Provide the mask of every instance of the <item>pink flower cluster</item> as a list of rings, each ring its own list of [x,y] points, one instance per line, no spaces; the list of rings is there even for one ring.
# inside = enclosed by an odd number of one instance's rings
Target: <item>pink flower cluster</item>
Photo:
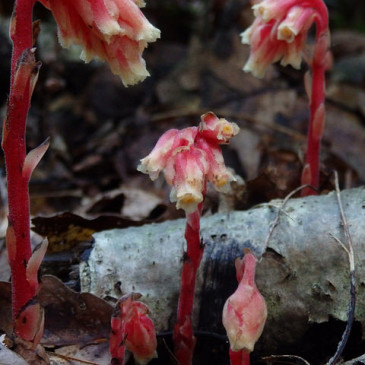
[[[260,78],[264,76],[266,70],[269,65],[278,61],[284,66],[289,65],[299,70],[302,59],[302,53],[304,49],[308,30],[315,21],[320,34],[327,29],[328,15],[322,0],[261,0],[252,6],[256,18],[251,26],[241,34],[242,43],[251,45],[251,53],[247,62],[244,67],[244,71],[251,72],[255,76]]]
[[[229,182],[235,180],[232,174],[225,166],[221,150],[219,145],[229,143],[230,139],[239,132],[239,127],[234,123],[230,123],[225,119],[216,117],[211,111],[201,116],[199,127],[189,127],[182,130],[172,129],[163,134],[150,154],[141,161],[138,170],[149,175],[152,180],[156,179],[163,170],[167,183],[172,186],[170,200],[176,203],[178,209],[184,209],[188,215],[196,211],[198,204],[202,202],[207,180],[211,182],[218,191],[226,192],[229,187]]]
[[[58,25],[59,40],[64,47],[68,47],[72,44],[80,45],[83,49],[81,57],[87,63],[95,57],[108,62],[113,73],[120,76],[124,85],[132,85],[145,79],[149,74],[146,68],[145,62],[142,57],[142,53],[148,42],[153,42],[160,37],[160,31],[149,23],[139,8],[145,4],[140,0],[41,0],[42,4],[51,10]]]

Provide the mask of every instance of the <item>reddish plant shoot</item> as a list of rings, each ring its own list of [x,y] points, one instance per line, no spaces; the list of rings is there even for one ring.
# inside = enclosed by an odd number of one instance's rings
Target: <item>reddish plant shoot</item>
[[[123,365],[126,349],[133,353],[136,363],[143,365],[148,363],[152,358],[157,357],[156,349],[157,343],[154,326],[152,321],[148,316],[149,310],[147,306],[138,300],[142,295],[138,293],[133,293],[120,298],[116,305],[111,322],[110,351],[112,358],[111,365]]]
[[[243,69],[257,77],[263,77],[268,66],[272,63],[279,61],[283,66],[290,65],[296,69],[300,68],[303,56],[311,68],[311,77],[305,76],[305,83],[310,105],[310,118],[308,132],[306,158],[302,175],[302,184],[309,184],[318,189],[319,181],[319,166],[320,144],[325,121],[325,109],[324,105],[325,91],[325,71],[332,65],[328,49],[330,41],[328,25],[328,14],[326,6],[322,0],[262,0],[255,3],[252,7],[256,18],[251,26],[241,35],[243,43],[251,45],[251,51],[250,56]],[[306,44],[307,32],[314,22],[316,26],[316,35],[314,49],[311,55],[305,48]],[[314,194],[313,189],[308,188],[301,190],[304,196]]]
[[[138,167],[139,171],[149,174],[151,179],[155,180],[162,171],[168,184],[172,186],[170,200],[176,203],[176,208],[185,210],[187,218],[185,234],[187,249],[184,259],[181,277],[181,288],[177,313],[177,322],[174,329],[174,339],[175,355],[180,365],[191,365],[195,343],[192,325],[192,317],[196,276],[201,260],[204,247],[200,240],[200,216],[207,182],[211,182],[218,191],[227,192],[230,187],[229,183],[235,179],[232,174],[225,166],[221,150],[219,145],[229,143],[230,139],[238,133],[239,129],[237,125],[222,118],[217,118],[212,112],[202,115],[199,127],[191,127],[181,130],[173,129],[168,131],[160,137],[155,147],[149,155],[143,159]]]
[[[224,306],[223,313],[223,324],[226,330],[230,345],[230,357],[232,365],[250,365],[249,354],[253,351],[255,343],[261,335],[267,318],[267,307],[264,299],[257,289],[255,282],[255,271],[257,260],[250,250],[245,249],[243,260],[239,258],[235,260],[236,272],[236,276],[239,284],[237,289],[227,300]]]
[[[31,343],[33,347],[37,346],[42,335],[44,318],[43,312],[36,298],[38,287],[37,272],[44,255],[47,246],[46,242],[32,256],[30,240],[29,203],[28,183],[33,170],[48,147],[47,142],[26,155],[25,138],[25,122],[30,104],[30,100],[36,83],[40,65],[35,59],[33,45],[35,36],[37,32],[37,23],[32,24],[32,9],[35,2],[20,0],[16,2],[10,25],[10,36],[13,43],[13,52],[11,66],[11,83],[6,117],[3,124],[3,130],[2,145],[5,157],[8,187],[9,221],[6,237],[8,255],[12,276],[12,305],[14,328],[15,335]]]

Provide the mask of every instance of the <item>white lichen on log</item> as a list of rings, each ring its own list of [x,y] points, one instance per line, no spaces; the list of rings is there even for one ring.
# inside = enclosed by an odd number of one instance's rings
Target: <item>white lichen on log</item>
[[[262,340],[266,347],[273,348],[280,342],[293,342],[303,335],[309,324],[327,321],[331,317],[346,321],[350,287],[348,258],[344,251],[330,234],[344,241],[344,234],[341,223],[338,205],[335,194],[331,193],[324,196],[314,196],[289,200],[265,252],[264,243],[270,226],[282,204],[279,200],[258,206],[247,211],[237,211],[226,214],[217,214],[201,220],[201,234],[205,247],[204,255],[197,283],[195,317],[195,327],[201,329],[219,333],[225,333],[221,324],[221,311],[226,298],[235,290],[237,283],[235,278],[234,259],[241,255],[244,247],[250,247],[261,260],[257,267],[257,285],[268,304],[269,316]],[[123,294],[133,291],[142,293],[143,301],[149,305],[158,331],[171,329],[174,321],[179,289],[179,278],[183,254],[185,219],[135,228],[117,229],[94,234],[95,242],[88,260],[81,265],[82,290],[91,292],[101,297],[120,297],[119,286]],[[341,192],[342,199],[354,245],[357,283],[357,302],[355,320],[365,325],[365,187]]]

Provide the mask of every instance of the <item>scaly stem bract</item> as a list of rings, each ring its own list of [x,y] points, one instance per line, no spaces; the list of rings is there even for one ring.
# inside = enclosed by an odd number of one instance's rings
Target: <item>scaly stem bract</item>
[[[250,365],[250,354],[247,352],[243,350],[235,352],[230,349],[229,352],[230,360],[230,364],[233,365]]]

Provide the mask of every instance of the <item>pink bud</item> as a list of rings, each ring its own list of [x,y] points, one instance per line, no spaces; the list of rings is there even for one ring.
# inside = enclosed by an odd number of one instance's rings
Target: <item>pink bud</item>
[[[213,112],[209,112],[201,116],[201,122],[199,126],[199,130],[201,135],[205,138],[214,140],[217,144],[223,144],[228,143],[231,138],[238,134],[239,128],[236,123],[229,123],[226,119],[222,118],[218,118]]]
[[[130,314],[130,318],[125,327],[126,335],[125,345],[128,350],[132,352],[137,363],[142,364],[146,364],[153,358],[157,357],[156,349],[157,347],[157,343],[154,326],[152,321],[148,316],[148,308],[142,303],[136,301]]]
[[[243,350],[247,352],[252,352],[255,344],[262,332],[267,318],[267,309],[265,301],[255,285],[255,269],[257,261],[253,254],[248,251],[245,254],[243,259],[237,259],[236,264],[237,278],[239,281],[238,289],[226,301],[223,311],[223,324],[227,332],[230,343],[231,350],[236,352]]]
[[[160,37],[160,31],[150,24],[138,7],[143,3],[130,0],[61,0],[40,0],[43,4],[51,10],[58,25],[58,33],[61,44],[67,48],[72,44],[80,45],[83,49],[81,57],[86,62],[98,58],[108,62],[113,73],[120,76],[125,86],[131,85],[143,80],[149,75],[142,57],[142,53],[148,42],[153,42]]]
[[[132,352],[137,363],[140,364],[147,364],[153,358],[157,356],[156,352],[157,344],[153,322],[148,316],[149,311],[147,306],[141,302],[137,301],[141,296],[139,293],[132,293],[121,298],[117,303],[116,308],[113,314],[111,323],[112,331],[110,338],[110,350],[112,357],[112,363],[123,363],[125,348]]]

